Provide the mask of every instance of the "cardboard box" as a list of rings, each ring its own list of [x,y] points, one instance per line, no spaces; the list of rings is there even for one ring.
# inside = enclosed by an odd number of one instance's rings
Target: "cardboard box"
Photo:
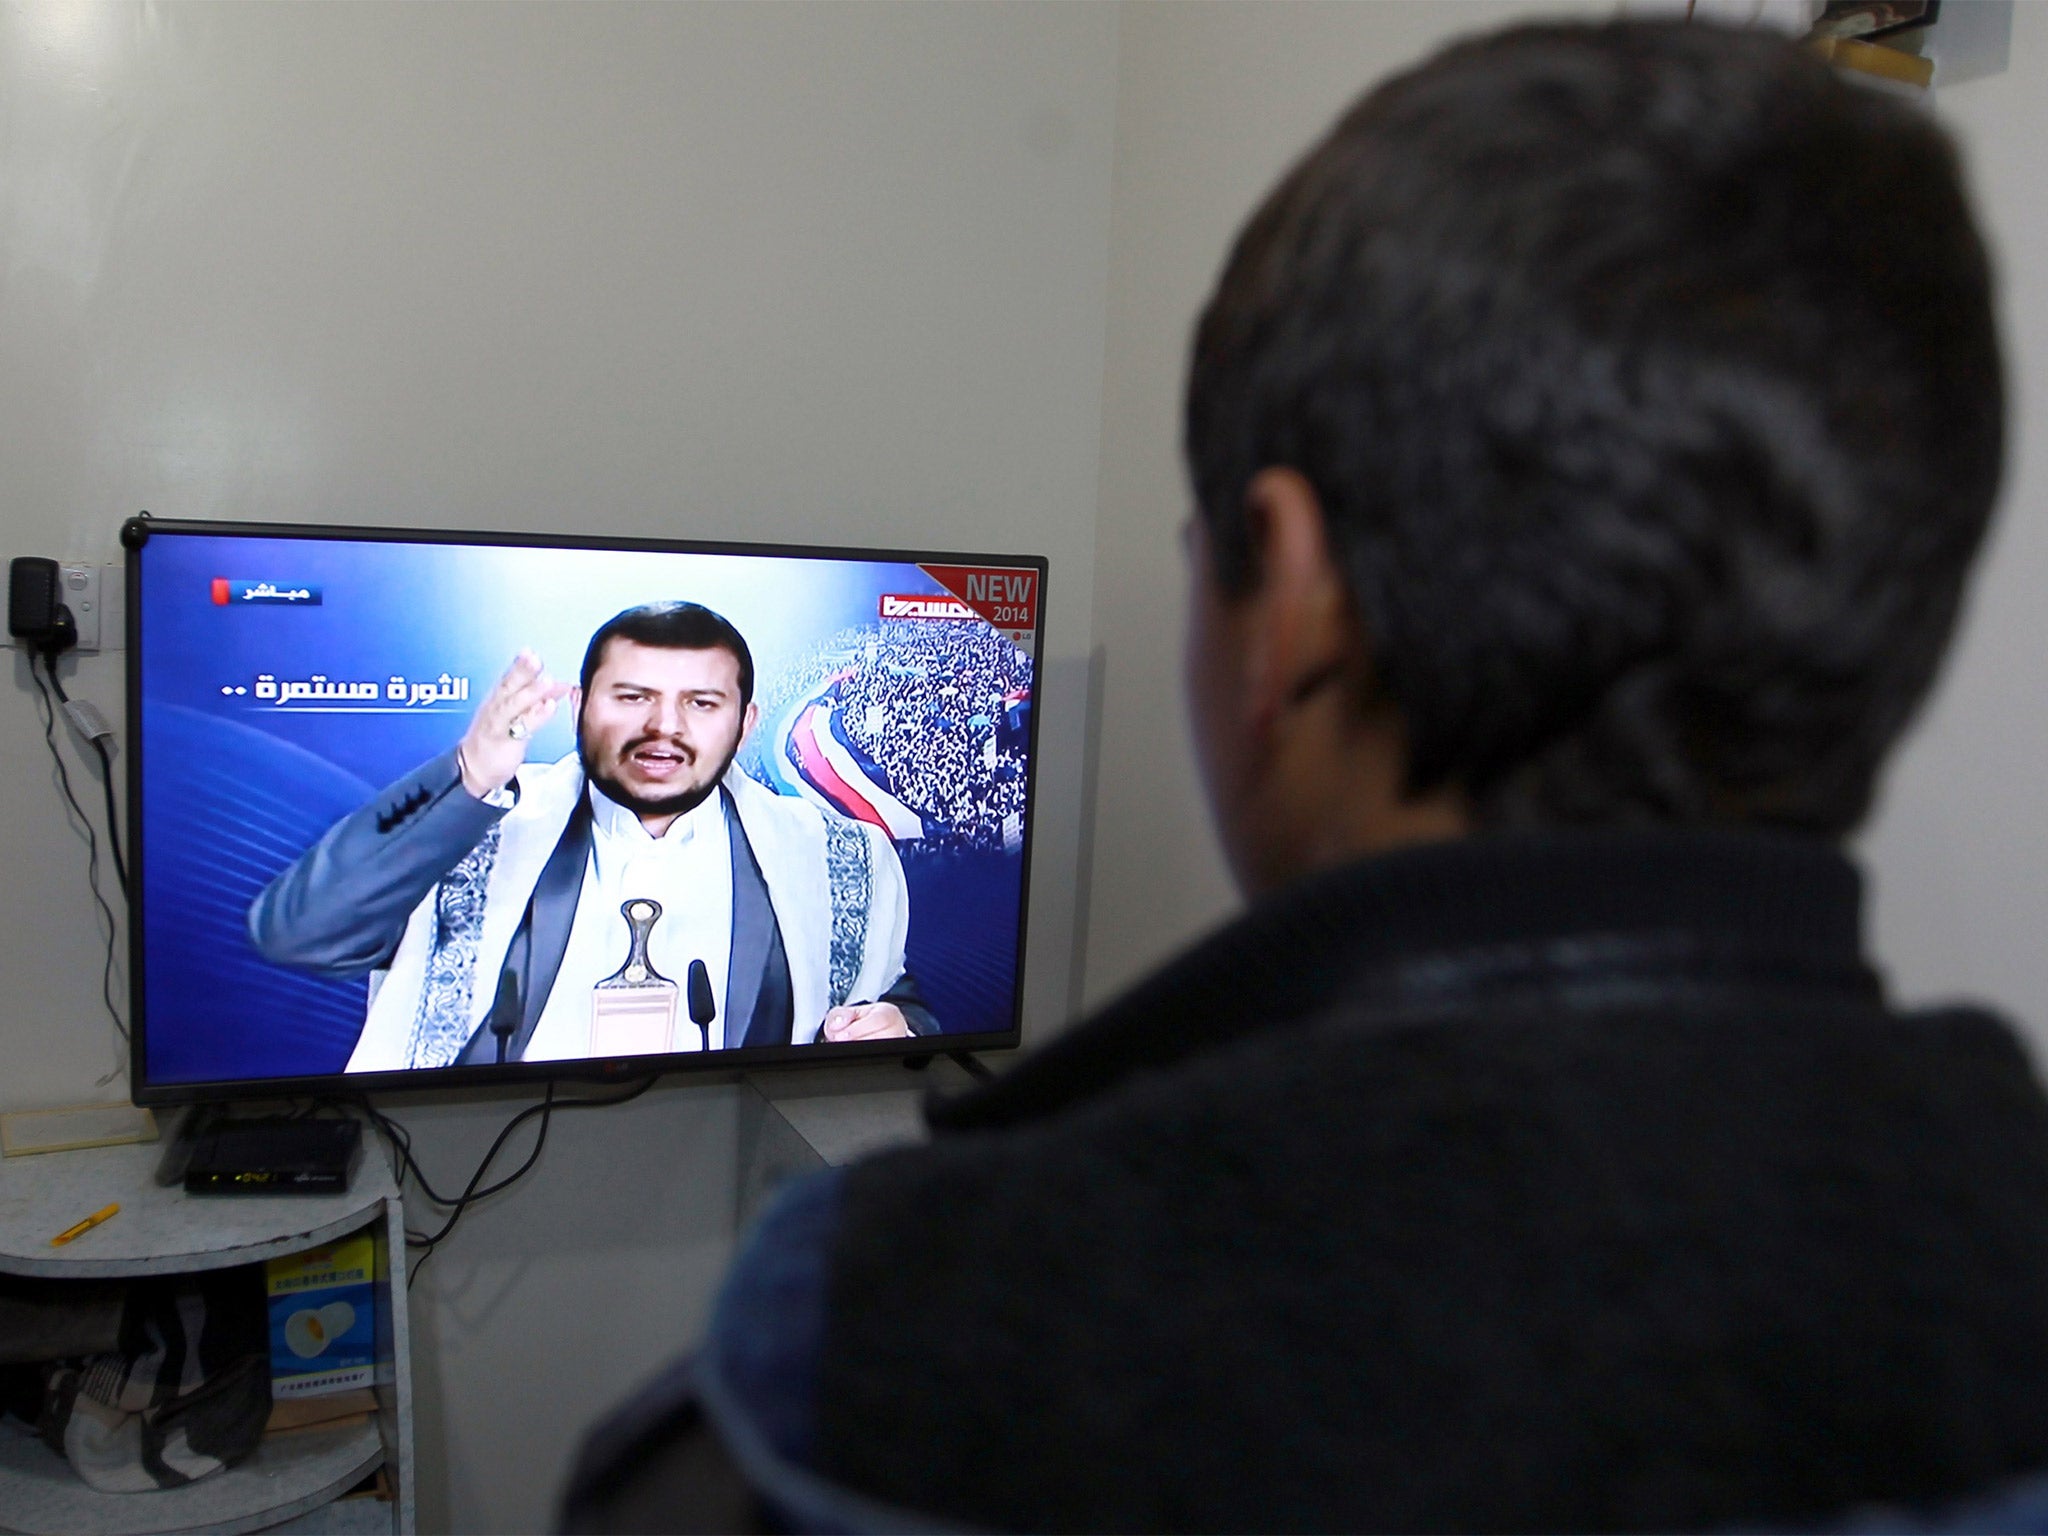
[[[372,1386],[377,1378],[375,1310],[375,1247],[371,1234],[363,1233],[322,1247],[268,1261],[265,1266],[269,1316],[272,1393],[273,1400],[349,1391]]]

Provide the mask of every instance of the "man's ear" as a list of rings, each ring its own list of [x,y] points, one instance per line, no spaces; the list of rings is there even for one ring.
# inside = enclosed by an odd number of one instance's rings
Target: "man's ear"
[[[583,691],[580,685],[572,685],[566,697],[566,702],[569,708],[571,718],[580,732],[583,697]]]
[[[1246,489],[1246,518],[1259,580],[1247,599],[1250,609],[1245,633],[1247,676],[1260,715],[1269,721],[1338,679],[1353,661],[1357,640],[1347,590],[1329,542],[1324,512],[1315,489],[1298,470],[1270,466],[1254,476]]]
[[[743,714],[743,723],[738,744],[744,744],[752,735],[758,722],[759,710],[758,703],[750,701]]]

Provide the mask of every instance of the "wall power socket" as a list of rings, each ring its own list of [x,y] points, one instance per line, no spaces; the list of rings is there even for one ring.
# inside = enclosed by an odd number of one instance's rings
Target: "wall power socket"
[[[85,561],[64,561],[59,566],[57,597],[71,612],[79,634],[74,650],[79,653],[96,653],[104,649],[122,649],[126,640],[122,608],[125,568],[118,564],[102,564]],[[0,646],[12,647],[19,642],[0,633]]]
[[[102,598],[103,583],[100,566],[90,563],[66,563],[59,566],[59,597],[72,613],[78,632],[77,650],[82,653],[94,653],[101,649],[104,604]]]

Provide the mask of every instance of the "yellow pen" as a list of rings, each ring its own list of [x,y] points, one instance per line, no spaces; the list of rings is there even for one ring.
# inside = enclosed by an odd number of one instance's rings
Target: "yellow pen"
[[[50,1246],[63,1246],[91,1229],[113,1217],[120,1209],[118,1203],[112,1203],[82,1220],[50,1240]]]

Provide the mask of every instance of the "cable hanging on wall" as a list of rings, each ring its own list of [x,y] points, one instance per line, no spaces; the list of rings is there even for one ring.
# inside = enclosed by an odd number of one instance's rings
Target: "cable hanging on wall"
[[[100,759],[107,820],[108,843],[123,898],[130,886],[120,842],[119,819],[113,791],[112,727],[91,703],[70,698],[57,671],[56,658],[76,643],[79,632],[73,614],[59,598],[57,562],[43,557],[22,557],[12,560],[9,573],[8,632],[28,653],[29,674],[36,688],[45,739],[53,761],[55,779],[71,815],[85,833],[88,856],[88,886],[106,933],[101,992],[103,1005],[124,1043],[130,1032],[113,995],[119,920],[99,884],[99,836],[75,794],[56,739],[55,722],[59,707]],[[96,1082],[103,1087],[120,1074],[119,1062]]]
[[[566,1099],[556,1097],[556,1084],[549,1082],[543,1100],[516,1113],[501,1129],[460,1194],[452,1199],[437,1192],[412,1152],[412,1136],[408,1128],[376,1108],[365,1096],[359,1101],[361,1109],[386,1140],[397,1163],[400,1189],[409,1173],[427,1202],[449,1212],[441,1226],[431,1233],[406,1229],[407,1247],[420,1253],[417,1263],[408,1266],[407,1285],[408,1290],[440,1244],[446,1240],[469,1207],[512,1186],[535,1166],[547,1139],[552,1114],[556,1109],[569,1110],[612,1107],[640,1097],[658,1080],[655,1073],[623,1093],[602,1098]],[[542,1120],[533,1146],[515,1171],[484,1187],[485,1175],[515,1130],[536,1115]]]
[[[54,734],[56,706],[36,664],[37,658],[30,657],[30,674],[36,684],[45,736],[62,796],[85,833],[88,855],[88,887],[105,924],[105,956],[102,975],[102,999],[107,1012],[124,1043],[128,1038],[128,1029],[112,995],[118,927],[116,916],[101,890],[99,879],[99,844],[93,825],[76,798]],[[117,874],[125,891],[126,875],[114,829],[112,797],[109,789],[108,803],[110,840],[113,844]],[[97,1080],[101,1087],[111,1081],[116,1072]],[[44,660],[54,684],[54,665]],[[62,688],[57,686],[58,697],[62,698]]]

